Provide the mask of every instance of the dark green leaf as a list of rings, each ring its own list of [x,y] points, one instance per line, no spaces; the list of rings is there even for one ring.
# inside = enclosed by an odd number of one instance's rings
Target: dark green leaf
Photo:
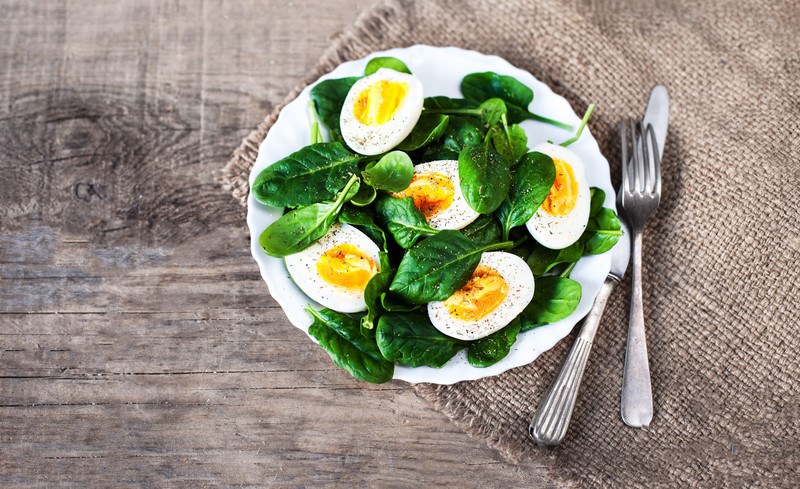
[[[497,209],[507,197],[511,180],[511,174],[508,164],[490,144],[465,147],[458,156],[460,187],[465,199],[472,209],[481,214],[488,214]]]
[[[444,335],[433,326],[426,313],[395,313],[389,312],[381,316],[378,322],[376,337],[377,344],[385,359],[414,367],[425,366],[440,368],[461,349],[464,347],[464,343]]]
[[[528,257],[526,261],[528,265],[535,277],[542,275],[550,269],[551,264],[555,264],[560,251],[548,248],[536,243],[531,253]]]
[[[590,216],[593,216],[599,213],[602,208],[603,208],[606,194],[603,190],[597,187],[591,187],[590,190],[591,201],[590,206]]]
[[[502,231],[500,224],[492,215],[481,215],[473,222],[461,230],[462,233],[476,244],[480,246],[501,241]]]
[[[323,349],[329,354],[335,365],[349,372],[354,378],[371,383],[383,383],[392,379],[394,371],[394,364],[383,357],[374,339],[366,337],[361,334],[358,318],[326,309],[316,311],[309,306],[305,309],[311,314],[314,320],[308,331],[320,344]]]
[[[367,64],[365,70],[365,76],[371,75],[383,67],[404,73],[411,74],[411,72],[404,62],[394,57],[377,57],[370,60]]]
[[[527,135],[521,126],[514,124],[508,127],[508,134],[502,128],[498,128],[491,131],[491,138],[496,150],[514,167],[528,151],[527,144]]]
[[[374,187],[367,185],[361,185],[357,192],[349,202],[355,206],[364,207],[372,203],[375,199],[377,195],[377,191]]]
[[[486,337],[480,339],[472,343],[469,347],[467,355],[468,361],[472,366],[479,368],[484,368],[493,365],[507,356],[520,331],[521,323],[520,319],[514,319],[510,324]]]
[[[462,117],[450,116],[448,125],[443,136],[436,144],[432,144],[424,148],[423,152],[422,161],[449,160],[457,160],[458,156],[462,149],[468,146],[477,145],[481,144],[483,140],[483,130],[479,122],[473,119]]]
[[[381,304],[383,308],[387,311],[400,312],[406,312],[416,310],[420,308],[420,305],[416,304],[407,304],[403,302],[390,293],[386,292],[381,295]]]
[[[370,162],[362,173],[365,183],[379,190],[386,190],[392,192],[399,192],[405,190],[410,184],[412,180],[414,171],[414,166],[409,156],[404,151],[392,151],[382,156],[378,161]]]
[[[585,232],[580,241],[585,244],[584,253],[589,255],[596,254],[601,254],[611,249],[619,240],[622,235],[621,226],[618,216],[612,209],[606,208],[601,208],[597,214],[590,218]]]
[[[581,300],[581,286],[577,281],[559,276],[544,276],[536,279],[534,295],[533,299],[523,312],[523,332],[541,325],[548,324],[564,319],[574,312]]]
[[[374,220],[370,212],[366,209],[345,205],[342,209],[338,217],[339,222],[352,225],[354,226],[371,238],[382,250],[387,251],[387,244],[385,234],[382,228],[375,224]],[[372,187],[364,186],[367,189]]]
[[[373,276],[367,284],[364,291],[364,297],[367,308],[367,314],[361,318],[361,323],[362,333],[364,329],[371,330],[374,328],[374,321],[382,314],[384,310],[381,303],[381,297],[387,290],[396,270],[382,267],[380,272]],[[388,258],[384,261],[388,262]]]
[[[515,169],[513,181],[507,197],[503,202],[498,212],[498,217],[502,224],[504,236],[508,236],[511,228],[522,225],[531,219],[547,196],[555,180],[556,173],[553,161],[549,156],[539,152],[533,152],[525,155]]]
[[[437,96],[433,97],[428,97],[424,99],[424,109],[429,112],[461,110],[470,109],[476,109],[479,104],[471,100],[452,98],[441,96]]]
[[[278,207],[290,207],[303,206],[332,199],[344,186],[353,174],[357,173],[359,163],[364,157],[351,152],[338,142],[309,145],[264,169],[256,178],[252,187],[254,197],[263,204]]]
[[[423,113],[411,133],[396,148],[404,151],[412,151],[423,147],[440,138],[446,131],[449,121],[449,116],[440,114],[427,114]]]
[[[330,131],[332,140],[341,140],[340,129],[339,125],[340,115],[344,101],[350,89],[353,85],[361,77],[349,77],[345,78],[324,80],[313,87],[310,92],[310,97],[316,106],[317,112],[321,120]]]
[[[503,116],[507,114],[507,110],[505,102],[499,98],[491,98],[482,102],[479,107],[482,123],[488,128],[498,125],[502,122]]]
[[[533,91],[528,87],[513,77],[490,72],[475,73],[465,76],[461,84],[462,95],[467,99],[482,102],[491,98],[500,98],[506,103],[509,123],[518,123],[530,117],[528,108],[533,100]]]
[[[407,252],[399,264],[397,273],[390,286],[390,291],[404,301],[411,304],[423,304],[428,302],[445,300],[468,281],[480,260],[482,252],[509,248],[512,243],[508,242],[479,246],[458,231],[444,230],[422,241]]]
[[[421,237],[435,234],[439,232],[429,226],[424,216],[414,205],[413,197],[397,198],[386,195],[382,195],[377,199],[375,209],[379,221],[389,232],[402,248],[407,249],[414,245]]]
[[[358,178],[354,175],[335,201],[319,203],[293,210],[283,215],[263,231],[259,238],[259,243],[263,250],[270,255],[277,257],[284,257],[301,251],[309,246],[326,234],[337,217],[342,206],[348,197],[352,197],[351,189],[358,184]]]

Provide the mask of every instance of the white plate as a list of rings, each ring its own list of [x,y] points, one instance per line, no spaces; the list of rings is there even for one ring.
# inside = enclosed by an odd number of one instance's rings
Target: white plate
[[[310,88],[323,79],[362,75],[367,61],[375,56],[394,56],[405,62],[413,73],[422,81],[426,96],[441,95],[460,98],[460,81],[468,73],[490,71],[515,77],[534,91],[534,100],[529,108],[532,112],[577,126],[580,120],[565,99],[557,95],[527,72],[515,67],[503,59],[457,48],[417,45],[375,53],[366,58],[344,63],[302,91],[300,95],[286,106],[260,146],[258,157],[250,175],[250,185],[262,169],[309,144],[310,125],[307,112]],[[528,364],[568,334],[576,323],[587,314],[610,268],[610,253],[581,258],[570,276],[582,284],[582,299],[573,314],[561,321],[521,334],[505,359],[487,368],[475,368],[467,363],[465,351],[460,352],[441,369],[397,366],[393,378],[410,382],[424,382],[447,384],[497,375],[511,368]],[[259,246],[258,239],[263,230],[282,214],[282,210],[262,205],[249,194],[247,222],[251,236],[251,250],[272,297],[280,304],[292,324],[306,332],[312,321],[303,309],[309,302],[318,307],[290,279],[283,260],[268,256]],[[614,192],[610,180],[608,163],[601,153],[595,140],[587,128],[578,141],[569,147],[583,159],[589,184],[603,189],[606,193],[605,206],[615,209]],[[548,140],[558,143],[572,136],[569,132],[538,122],[526,121],[521,124],[528,136],[529,148]]]

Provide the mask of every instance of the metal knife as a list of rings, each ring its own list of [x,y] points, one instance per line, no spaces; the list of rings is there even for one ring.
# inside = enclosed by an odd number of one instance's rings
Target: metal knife
[[[595,300],[592,308],[584,320],[579,334],[557,376],[544,396],[530,423],[529,430],[530,436],[540,445],[552,446],[560,444],[564,438],[571,418],[581,381],[600,320],[611,292],[624,276],[630,257],[630,243],[627,225],[621,221],[623,234],[611,251],[611,266],[610,271]]]
[[[648,427],[653,417],[653,409],[652,388],[650,379],[646,349],[643,342],[636,345],[631,345],[631,339],[629,331],[628,344],[623,372],[620,413],[624,423],[629,426],[636,428]],[[655,137],[660,160],[663,154],[669,119],[669,99],[667,89],[662,85],[656,85],[652,90],[642,122],[643,129],[651,126]],[[621,201],[621,193],[617,200]],[[642,144],[637,140],[637,145]]]

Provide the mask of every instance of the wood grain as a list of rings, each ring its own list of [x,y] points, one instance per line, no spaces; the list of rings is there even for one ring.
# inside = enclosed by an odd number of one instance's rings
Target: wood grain
[[[3,1],[0,27],[0,283],[0,487],[90,486],[250,486],[296,487],[313,486],[401,487],[459,485],[471,487],[553,486],[539,465],[508,466],[480,440],[470,439],[398,381],[375,387],[356,382],[331,365],[327,356],[289,323],[268,293],[251,258],[243,210],[215,181],[212,173],[222,166],[243,136],[305,75],[328,44],[329,37],[354,20],[355,14],[372,3],[367,0],[318,0],[303,2],[208,0],[204,1],[29,2]]]

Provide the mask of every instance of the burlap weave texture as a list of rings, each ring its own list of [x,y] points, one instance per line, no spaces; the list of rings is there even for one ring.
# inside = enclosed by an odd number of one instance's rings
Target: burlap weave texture
[[[567,440],[556,450],[537,449],[528,439],[526,429],[531,415],[571,342],[571,336],[531,364],[492,378],[448,386],[418,385],[415,390],[468,432],[485,439],[511,461],[529,457],[550,457],[555,477],[587,486],[800,487],[800,272],[800,5],[793,1],[675,2],[619,7],[604,2],[508,1],[388,2],[364,14],[336,40],[307,81],[314,79],[343,61],[362,57],[373,51],[414,44],[452,45],[500,56],[529,71],[568,99],[578,114],[592,101],[599,105],[589,126],[612,165],[612,177],[618,177],[618,122],[625,117],[641,116],[649,90],[657,82],[668,86],[672,100],[671,123],[662,164],[664,197],[646,229],[644,266],[646,317],[656,413],[649,430],[626,429],[618,416],[629,286],[626,282],[613,295],[598,333]],[[274,119],[274,112],[245,140],[225,170],[227,182],[237,199],[246,197],[248,175],[260,143]]]

